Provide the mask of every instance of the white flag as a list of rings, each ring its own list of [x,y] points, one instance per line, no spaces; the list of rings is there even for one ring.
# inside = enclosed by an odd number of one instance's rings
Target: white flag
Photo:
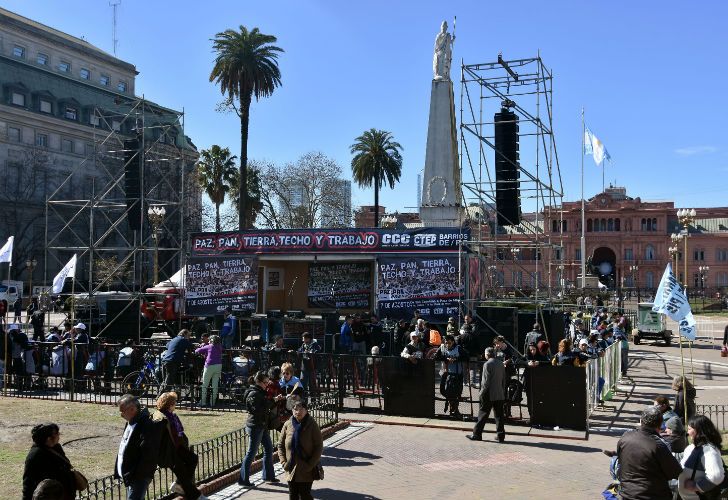
[[[656,293],[652,311],[667,315],[679,324],[679,331],[680,335],[690,340],[696,339],[696,322],[692,314],[691,308],[683,287],[681,286],[672,272],[671,265],[668,264],[662,277]]]
[[[10,236],[7,241],[1,249],[0,247],[0,263],[5,262],[9,262],[12,266],[12,256],[13,248],[14,236]]]
[[[75,273],[77,256],[75,253],[69,261],[58,274],[54,277],[53,282],[52,289],[52,293],[57,294],[61,293],[63,288],[64,283],[66,278],[71,277],[71,278],[75,277]]]

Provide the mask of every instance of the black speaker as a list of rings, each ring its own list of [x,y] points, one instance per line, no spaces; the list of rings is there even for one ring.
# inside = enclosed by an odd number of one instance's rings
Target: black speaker
[[[141,316],[140,303],[140,299],[109,299],[106,303],[106,327],[102,335],[104,337],[119,339],[130,338],[134,339],[137,338],[137,332],[141,332],[141,337],[147,337],[151,335],[151,329],[148,329],[148,322],[145,318]]]
[[[518,115],[506,108],[501,108],[501,111],[494,116],[495,140],[495,163],[497,224],[502,226],[519,224],[521,220],[521,210],[519,186],[519,136]]]
[[[266,314],[268,319],[279,319],[284,317],[284,316],[283,312],[279,309],[271,309],[266,312]]]
[[[493,340],[497,335],[501,335],[510,343],[518,348],[518,309],[514,307],[478,306],[476,309],[476,322],[475,327],[478,331],[477,337],[480,342],[480,350],[481,354],[485,347],[493,346]]]
[[[307,316],[303,310],[294,310],[292,309],[287,311],[286,316],[286,317],[296,319],[303,319]]]
[[[141,230],[141,218],[142,214],[141,199],[142,156],[140,150],[140,141],[137,138],[124,141],[124,179],[125,195],[128,212],[127,211],[127,218],[130,230]]]

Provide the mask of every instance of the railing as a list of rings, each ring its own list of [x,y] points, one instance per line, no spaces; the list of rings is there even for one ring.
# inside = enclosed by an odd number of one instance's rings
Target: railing
[[[714,423],[718,430],[723,431],[728,430],[727,422],[728,412],[728,405],[700,405],[696,405],[696,414],[706,415]]]
[[[248,449],[248,437],[244,428],[242,428],[191,446],[198,457],[198,464],[195,474],[196,484],[207,482],[239,468]],[[89,481],[89,489],[79,493],[78,500],[108,500],[123,499],[127,496],[123,483],[111,475],[101,478]],[[338,421],[338,413],[335,394],[328,393],[321,395],[309,405],[309,413],[322,429],[334,424]],[[147,500],[158,500],[171,498],[175,496],[168,488],[174,478],[172,471],[165,468],[158,468],[155,472],[147,493]],[[274,448],[279,436],[277,431],[271,431]],[[259,456],[262,452],[262,446],[258,451]]]
[[[621,373],[622,351],[619,341],[606,348],[603,356],[589,360],[587,364],[586,374],[587,378],[587,398],[588,414],[590,415],[603,401],[611,399]]]

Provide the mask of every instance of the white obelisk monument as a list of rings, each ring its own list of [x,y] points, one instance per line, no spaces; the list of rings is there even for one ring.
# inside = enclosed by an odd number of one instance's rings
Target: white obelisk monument
[[[441,226],[446,227],[459,226],[462,220],[460,173],[458,163],[457,137],[453,89],[450,73],[454,38],[447,30],[447,23],[443,22],[435,41],[433,64],[433,72],[425,165],[422,186],[420,214],[423,224],[427,227]]]

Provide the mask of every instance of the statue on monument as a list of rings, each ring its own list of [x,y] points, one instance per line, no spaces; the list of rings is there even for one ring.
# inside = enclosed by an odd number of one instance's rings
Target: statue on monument
[[[452,49],[455,37],[447,32],[448,25],[446,21],[442,21],[441,30],[436,37],[434,50],[433,65],[434,80],[449,80],[452,55]]]

